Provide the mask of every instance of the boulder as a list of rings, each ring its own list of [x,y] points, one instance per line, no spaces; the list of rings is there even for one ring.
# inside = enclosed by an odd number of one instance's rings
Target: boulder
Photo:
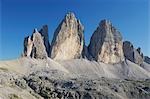
[[[124,56],[122,47],[123,45],[122,41],[122,37],[120,33],[112,24],[109,20],[102,20],[97,28],[93,34],[91,38],[90,43],[88,47],[88,50],[91,55],[96,61],[100,61],[106,63],[110,63],[110,64],[122,62],[124,60]]]
[[[55,32],[54,31],[54,35],[51,45],[51,58],[55,60],[63,60],[74,59],[82,57],[82,53],[84,44],[84,39],[83,30],[84,30],[83,26],[80,21],[76,19],[75,15],[72,13],[68,13],[57,28]]]

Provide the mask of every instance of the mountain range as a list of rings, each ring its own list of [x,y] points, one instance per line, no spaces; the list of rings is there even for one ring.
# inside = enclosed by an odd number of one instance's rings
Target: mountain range
[[[53,36],[52,42],[49,41],[48,26],[44,25],[40,30],[34,28],[32,35],[25,37],[23,44],[24,48],[23,52],[20,58],[12,60],[0,61],[0,99],[53,99],[150,99],[150,58],[144,55],[140,47],[136,48],[134,46],[130,41],[123,41],[123,38],[121,34],[111,22],[110,20],[101,20],[99,24],[93,33],[88,46],[85,44],[84,33],[84,27],[79,19],[77,19],[73,12],[68,12],[65,16],[56,29]]]

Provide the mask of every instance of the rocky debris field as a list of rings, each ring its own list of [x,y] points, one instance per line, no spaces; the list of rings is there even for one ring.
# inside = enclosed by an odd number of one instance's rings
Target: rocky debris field
[[[37,71],[30,74],[26,76],[19,76],[15,78],[15,76],[10,75],[6,72],[2,74],[5,74],[6,79],[1,76],[0,81],[0,89],[1,91],[9,86],[9,90],[10,88],[18,90],[16,91],[7,90],[9,92],[5,93],[8,95],[4,99],[15,99],[65,99],[150,99],[150,79],[141,80],[121,79],[113,79],[102,77],[98,79],[93,79],[93,80],[85,78],[86,79],[74,78],[69,78],[55,77],[58,71]],[[1,93],[0,98],[4,97]],[[49,75],[49,74],[55,74],[50,76]],[[21,93],[22,90],[25,93]],[[24,95],[27,94],[28,96]],[[19,91],[21,92],[19,93],[20,92],[16,92]],[[46,72],[46,76],[45,73],[45,72]],[[4,81],[7,80],[6,82]]]

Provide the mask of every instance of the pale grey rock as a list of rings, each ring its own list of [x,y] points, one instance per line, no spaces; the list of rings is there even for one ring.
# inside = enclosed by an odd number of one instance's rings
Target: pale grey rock
[[[93,58],[97,61],[100,61],[106,63],[118,63],[123,61],[124,60],[124,56],[122,46],[123,45],[122,41],[122,37],[119,31],[113,26],[112,25],[110,21],[106,20],[102,20],[97,28],[93,34],[91,38],[90,43],[88,47],[88,49]]]
[[[30,36],[29,36],[25,38],[24,41],[24,55],[22,56],[25,56],[30,57],[32,50],[33,45],[33,41],[32,41]]]
[[[68,13],[62,21],[56,30],[54,34],[54,35],[51,46],[51,58],[55,60],[65,60],[78,58],[82,57],[82,54],[84,43],[83,29],[84,29],[82,25],[79,20],[78,21],[73,13]]]
[[[123,49],[125,58],[133,62],[134,62],[134,48],[132,44],[130,44],[132,43],[128,41],[124,41],[123,44]]]
[[[37,31],[35,31],[32,36],[33,44],[32,50],[31,57],[36,58],[42,59],[47,58],[47,56],[46,47],[45,47],[43,38],[39,32]]]
[[[48,30],[48,26],[46,25],[45,24],[39,32],[42,36],[44,40],[44,45],[45,45],[48,56],[50,56],[50,46],[49,39]]]
[[[29,36],[24,39],[24,55],[25,57],[29,57],[39,59],[43,59],[48,57],[45,45],[44,46],[44,41],[42,36],[38,31],[37,29],[34,29],[32,36],[32,37]]]
[[[141,52],[141,48],[137,48],[139,49],[134,50],[134,62],[137,64],[141,65],[144,61],[143,53]]]
[[[94,80],[90,79],[82,79],[78,78],[74,79],[59,79],[53,78],[50,76],[39,76],[37,72],[36,74],[32,74],[26,77],[26,81],[28,84],[28,86],[42,97],[45,99],[68,99],[149,99],[150,97],[150,81],[149,79],[145,80],[135,80],[127,79],[123,80],[119,79],[109,79],[104,77],[97,79]]]
[[[123,46],[124,55],[126,59],[130,60],[130,61],[135,63],[139,65],[141,65],[143,62],[143,53],[141,52],[141,48],[135,49],[132,43],[128,41],[124,41]]]
[[[150,64],[150,58],[148,56],[144,56],[144,62],[145,62],[149,64]]]

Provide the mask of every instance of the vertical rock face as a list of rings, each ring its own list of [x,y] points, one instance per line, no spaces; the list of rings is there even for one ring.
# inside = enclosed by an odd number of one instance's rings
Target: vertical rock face
[[[83,28],[83,27],[79,20],[78,21],[73,13],[68,13],[63,20],[56,30],[54,34],[54,35],[51,46],[51,58],[55,60],[63,60],[79,58],[82,56],[82,52],[84,43]]]
[[[28,57],[31,55],[33,45],[33,41],[32,41],[30,36],[29,36],[25,38],[24,41],[24,55]]]
[[[107,20],[102,20],[99,25],[95,32],[93,34],[91,38],[90,43],[88,47],[89,52],[96,61],[100,61],[106,63],[118,63],[124,60],[124,56],[122,46],[123,45],[122,42],[122,37],[119,31],[116,30],[116,28],[112,26],[111,22]]]
[[[88,46],[84,45],[82,53],[82,56],[84,59],[93,60],[93,58],[90,54],[88,50]]]
[[[123,44],[123,49],[125,58],[133,62],[134,62],[134,48],[132,44],[130,44],[132,43],[128,41],[124,41]]]
[[[42,36],[37,30],[36,28],[33,33],[32,37],[29,37],[29,36],[25,38],[24,43],[24,56],[30,57],[38,59],[42,59],[47,58],[47,54],[45,44],[44,46],[44,41]]]
[[[50,46],[48,32],[48,26],[46,25],[45,24],[39,32],[42,36],[44,41],[44,45],[45,45],[48,56],[50,56]]]
[[[46,58],[47,56],[46,47],[45,47],[43,38],[39,32],[37,31],[35,31],[32,36],[33,44],[32,50],[31,57],[42,59]]]
[[[125,58],[139,65],[141,65],[143,62],[143,53],[142,53],[140,48],[136,49],[134,48],[133,44],[130,44],[132,43],[128,41],[124,41],[123,44],[123,49]]]

